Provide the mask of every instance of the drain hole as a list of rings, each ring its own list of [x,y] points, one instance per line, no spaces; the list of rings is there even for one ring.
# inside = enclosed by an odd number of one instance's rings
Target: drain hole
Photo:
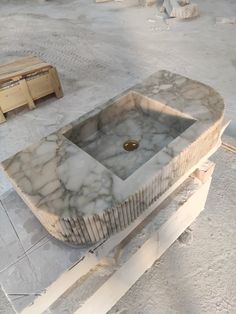
[[[123,148],[127,151],[132,151],[136,150],[139,146],[139,145],[138,141],[131,139],[129,141],[128,139],[125,143],[124,141]]]

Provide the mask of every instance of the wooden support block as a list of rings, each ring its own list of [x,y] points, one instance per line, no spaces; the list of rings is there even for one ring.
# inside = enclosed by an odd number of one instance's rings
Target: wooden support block
[[[49,69],[49,73],[51,80],[51,82],[57,98],[59,98],[63,97],[63,93],[61,85],[56,68],[51,68]]]
[[[0,123],[2,123],[6,121],[6,119],[0,107]]]
[[[21,79],[19,82],[21,90],[25,97],[27,101],[27,103],[30,109],[34,109],[35,108],[35,104],[31,96],[31,94],[26,81],[25,79]]]
[[[200,167],[193,172],[192,177],[196,177],[198,179],[203,183],[205,183],[208,179],[213,174],[215,167],[215,163],[214,163],[211,161],[208,160],[203,163],[202,163]]]
[[[183,205],[179,207],[177,211],[164,223],[160,227],[129,259],[104,282],[101,282],[101,286],[85,301],[83,301],[77,311],[73,312],[76,314],[100,314],[106,314],[117,302],[132,286],[153,264],[171,245],[197,217],[204,208],[210,185],[211,177],[207,182],[202,185]]]

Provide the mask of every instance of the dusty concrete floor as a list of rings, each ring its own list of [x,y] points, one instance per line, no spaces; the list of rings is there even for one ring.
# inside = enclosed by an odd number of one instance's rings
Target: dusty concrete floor
[[[236,272],[235,268],[236,260],[236,208],[235,204],[236,186],[236,155],[221,148],[211,159],[217,164],[205,209],[182,237],[172,245],[170,249],[145,273],[108,314],[171,314],[175,313],[182,314],[198,314],[205,313],[209,314],[236,313]]]
[[[0,6],[0,63],[30,54],[34,54],[54,64],[58,69],[64,89],[65,97],[59,100],[51,97],[39,104],[35,111],[22,110],[16,114],[9,114],[7,123],[0,125],[0,161],[62,126],[159,69],[167,69],[207,83],[217,89],[225,99],[227,117],[233,120],[227,131],[229,135],[236,135],[236,107],[234,103],[236,96],[236,24],[221,23],[221,17],[236,17],[236,2],[232,0],[196,0],[201,9],[201,17],[195,20],[179,22],[173,19],[164,21],[158,17],[156,8],[142,8],[135,5],[136,0],[101,4],[96,4],[91,0],[54,0],[46,2],[41,0],[20,0],[10,1],[2,0]],[[146,273],[111,312],[121,313],[235,313],[236,296],[235,249],[236,244],[235,231],[235,194],[235,155],[221,150],[214,158],[217,162],[218,166],[206,210],[193,226],[194,241],[181,247],[176,243],[152,269]],[[12,187],[0,173],[0,195]]]

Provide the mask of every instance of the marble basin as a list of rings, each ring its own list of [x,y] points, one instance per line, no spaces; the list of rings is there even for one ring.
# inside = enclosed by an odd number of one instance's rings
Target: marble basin
[[[70,124],[4,161],[1,165],[17,191],[47,230],[56,238],[66,243],[77,245],[88,245],[99,241],[125,228],[149,207],[155,203],[160,196],[214,148],[220,139],[224,109],[224,103],[220,95],[210,87],[177,74],[166,71],[160,71],[76,120]]]
[[[67,138],[111,171],[120,178],[125,180],[147,161],[155,155],[196,121],[190,117],[159,102],[134,92],[130,91],[94,116],[80,123],[64,134]],[[132,140],[136,141],[139,147],[129,150],[124,147],[124,143],[129,143]]]

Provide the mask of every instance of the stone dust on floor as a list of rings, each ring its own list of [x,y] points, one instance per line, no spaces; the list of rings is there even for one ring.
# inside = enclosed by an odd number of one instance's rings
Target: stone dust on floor
[[[59,100],[53,97],[39,102],[36,110],[30,111],[26,109],[10,113],[7,122],[0,125],[0,162],[25,147],[54,131],[160,69],[166,69],[209,84],[223,95],[226,105],[226,117],[232,121],[227,133],[236,136],[236,109],[235,105],[236,93],[236,26],[234,22],[236,14],[236,2],[232,0],[195,0],[201,11],[200,17],[192,21],[162,20],[155,7],[145,8],[136,5],[137,0],[128,0],[97,4],[92,0],[54,0],[50,1],[34,0],[2,0],[0,6],[0,63],[9,62],[18,57],[34,54],[57,67],[65,93],[65,97]],[[217,163],[212,186],[205,210],[192,226],[187,240],[177,241],[151,269],[143,275],[140,279],[109,313],[129,313],[150,314],[155,313],[235,313],[236,278],[235,267],[236,258],[235,245],[236,241],[235,232],[236,223],[235,202],[236,158],[233,153],[220,149],[212,159]],[[0,172],[0,196],[12,187]]]
[[[236,262],[236,209],[235,205],[236,185],[236,155],[222,148],[221,147],[211,159],[216,163],[212,184],[205,209],[190,227],[140,279],[136,283],[127,293],[111,310],[108,314],[137,314],[152,314],[163,313],[167,314],[178,313],[220,313],[228,313],[232,314],[236,312],[236,271],[234,266]]]

